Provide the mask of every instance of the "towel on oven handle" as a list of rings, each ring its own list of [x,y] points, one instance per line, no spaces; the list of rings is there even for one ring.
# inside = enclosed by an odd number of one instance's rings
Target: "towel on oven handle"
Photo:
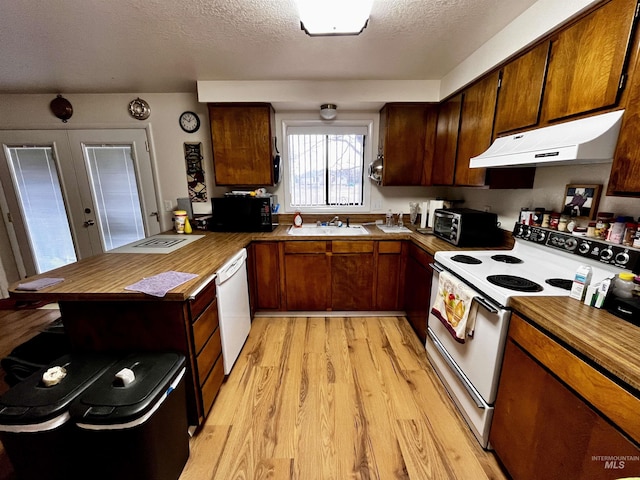
[[[475,321],[478,305],[472,301],[476,293],[463,282],[448,272],[444,271],[439,274],[438,289],[438,294],[430,312],[441,321],[457,342],[465,344],[466,336],[473,336],[473,332],[475,327]]]

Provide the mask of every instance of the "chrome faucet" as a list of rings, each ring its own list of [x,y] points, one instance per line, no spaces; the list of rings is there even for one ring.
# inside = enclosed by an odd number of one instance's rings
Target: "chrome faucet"
[[[339,221],[339,216],[335,216],[326,224],[329,225],[338,225]]]

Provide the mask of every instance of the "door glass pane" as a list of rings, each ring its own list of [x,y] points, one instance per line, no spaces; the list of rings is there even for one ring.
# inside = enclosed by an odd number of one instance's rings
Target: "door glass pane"
[[[76,261],[76,256],[56,168],[51,147],[7,147],[13,180],[24,219],[24,223],[29,237],[37,272],[42,273]]]
[[[145,237],[142,219],[142,212],[131,149],[131,145],[106,145],[94,146],[84,145],[84,153],[88,166],[92,193],[97,211],[95,211],[105,252]]]

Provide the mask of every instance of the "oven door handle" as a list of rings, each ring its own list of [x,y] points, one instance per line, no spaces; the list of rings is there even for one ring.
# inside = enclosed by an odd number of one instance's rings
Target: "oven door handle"
[[[430,329],[427,329],[427,333],[441,357],[447,364],[451,370],[451,371],[458,379],[478,408],[483,410],[485,407],[485,403],[473,388],[469,384],[468,380],[463,375],[460,369],[450,357],[441,343]]]
[[[476,301],[491,313],[494,314],[498,313],[499,310],[490,304],[487,300],[482,297],[475,296],[474,299]]]

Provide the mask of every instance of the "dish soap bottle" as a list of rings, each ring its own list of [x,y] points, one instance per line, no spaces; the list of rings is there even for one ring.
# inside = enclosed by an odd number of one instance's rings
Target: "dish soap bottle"
[[[293,225],[296,227],[301,227],[303,223],[303,220],[299,211],[296,211],[293,220]]]
[[[184,233],[187,234],[191,234],[192,232],[192,228],[189,221],[188,217],[185,218],[184,229]]]

